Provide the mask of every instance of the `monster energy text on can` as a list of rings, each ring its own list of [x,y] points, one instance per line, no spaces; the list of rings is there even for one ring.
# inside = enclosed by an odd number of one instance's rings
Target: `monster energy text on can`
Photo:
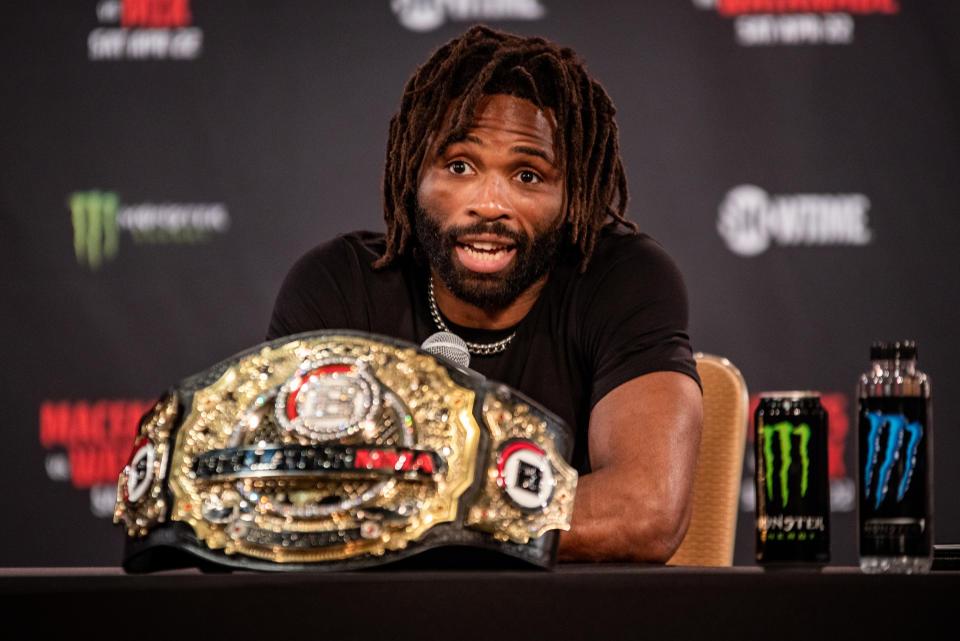
[[[829,562],[829,515],[830,509],[828,475],[828,416],[820,402],[820,393],[807,391],[762,393],[755,415],[756,508],[756,561],[766,567],[791,566],[822,566]]]

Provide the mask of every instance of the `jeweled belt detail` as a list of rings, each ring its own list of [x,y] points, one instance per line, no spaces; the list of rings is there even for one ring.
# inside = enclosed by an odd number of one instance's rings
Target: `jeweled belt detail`
[[[336,475],[351,473],[362,476],[376,475],[411,477],[416,476],[430,476],[443,470],[445,463],[438,453],[430,450],[326,445],[320,446],[287,445],[280,447],[261,447],[235,448],[212,451],[198,456],[192,470],[198,479],[214,479],[260,477],[268,476],[277,477],[316,475]]]

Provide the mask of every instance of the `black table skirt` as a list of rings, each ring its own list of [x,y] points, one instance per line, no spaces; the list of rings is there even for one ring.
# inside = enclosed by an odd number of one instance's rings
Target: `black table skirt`
[[[854,568],[827,568],[821,571],[765,570],[753,567],[715,569],[627,565],[562,565],[554,570],[408,570],[294,574],[264,574],[244,572],[213,574],[184,570],[146,575],[126,575],[118,568],[0,569],[0,604],[4,627],[25,625],[30,634],[91,632],[95,638],[203,638],[394,639],[648,639],[726,638],[749,639],[887,639],[958,638],[957,619],[960,608],[960,571],[936,572],[923,576],[865,575]]]

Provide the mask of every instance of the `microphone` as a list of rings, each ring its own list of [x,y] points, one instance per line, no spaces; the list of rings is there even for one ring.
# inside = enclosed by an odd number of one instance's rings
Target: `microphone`
[[[465,369],[469,367],[470,359],[470,355],[465,341],[458,336],[450,332],[444,331],[440,331],[431,335],[422,343],[421,348],[433,355],[442,357]]]

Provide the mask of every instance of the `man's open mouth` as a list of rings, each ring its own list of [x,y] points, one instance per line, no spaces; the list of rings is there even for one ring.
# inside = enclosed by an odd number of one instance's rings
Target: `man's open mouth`
[[[507,239],[464,239],[458,241],[456,245],[456,253],[464,267],[472,271],[487,273],[499,271],[507,267],[513,259],[516,252],[515,244]]]

